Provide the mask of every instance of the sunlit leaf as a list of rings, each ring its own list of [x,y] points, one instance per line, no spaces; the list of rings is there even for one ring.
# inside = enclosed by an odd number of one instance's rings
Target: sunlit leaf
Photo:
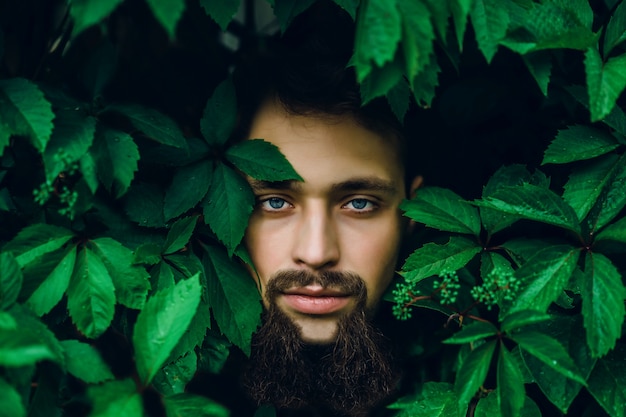
[[[260,139],[252,139],[243,141],[229,148],[226,153],[226,158],[240,170],[254,179],[266,181],[280,181],[295,180],[302,181],[302,179],[277,147],[271,143]]]
[[[30,295],[25,303],[33,312],[39,316],[49,313],[61,300],[68,288],[75,264],[76,260],[76,246],[72,246],[69,250],[62,254],[59,260],[51,271],[41,283]]]

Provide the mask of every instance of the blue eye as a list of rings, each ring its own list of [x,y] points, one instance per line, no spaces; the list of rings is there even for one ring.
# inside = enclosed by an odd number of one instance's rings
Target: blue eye
[[[274,197],[267,200],[267,202],[271,208],[275,209],[279,209],[283,208],[286,202],[285,201],[285,200],[278,198]]]
[[[344,205],[344,207],[351,210],[355,212],[364,213],[368,213],[374,211],[379,206],[375,203],[370,200],[363,198],[357,198],[351,200]]]
[[[351,201],[352,205],[355,209],[361,210],[365,209],[369,201],[364,199],[355,199]]]

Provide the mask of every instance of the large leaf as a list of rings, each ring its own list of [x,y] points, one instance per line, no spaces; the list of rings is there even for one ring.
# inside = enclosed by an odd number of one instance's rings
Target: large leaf
[[[535,310],[545,312],[550,304],[556,300],[567,284],[577,264],[579,257],[579,249],[565,245],[557,245],[540,250],[516,271],[516,276],[521,282],[521,290],[506,313],[509,314],[526,310]]]
[[[470,14],[472,23],[476,36],[476,40],[481,51],[488,62],[490,62],[497,51],[499,43],[505,36],[509,21],[509,16],[501,1],[495,0],[475,0]]]
[[[552,317],[547,314],[540,311],[532,310],[522,310],[515,313],[510,314],[505,317],[501,324],[501,328],[503,332],[509,332],[518,328],[542,322],[548,320]]]
[[[509,417],[509,415],[503,414],[499,406],[498,400],[500,399],[499,389],[497,388],[486,397],[480,399],[475,409],[474,417]],[[525,395],[523,406],[518,415],[520,417],[542,417],[542,413],[536,403],[529,397]]]
[[[519,416],[525,401],[525,393],[523,377],[517,362],[514,360],[512,355],[502,342],[499,351],[497,370],[497,398],[498,408],[502,416]]]
[[[525,65],[533,77],[544,96],[548,96],[548,90],[552,69],[551,53],[544,51],[539,51],[537,52],[527,54],[522,57]]]
[[[194,206],[207,194],[212,180],[213,166],[212,162],[208,161],[202,161],[180,168],[174,175],[171,183],[166,192],[165,197],[163,210],[166,221],[180,215]]]
[[[69,240],[73,237],[73,233],[67,229],[47,224],[33,224],[26,227],[19,232],[16,237],[3,247],[3,251],[13,252],[18,263],[22,267],[39,257],[60,248]]]
[[[226,154],[226,158],[240,170],[251,177],[258,180],[271,181],[278,181],[295,180],[302,181],[302,179],[276,146],[261,139],[255,139],[253,140],[245,140],[229,148]]]
[[[98,23],[111,14],[123,0],[96,1],[92,0],[72,0],[71,4],[70,13],[74,22],[72,30],[73,36],[77,36],[85,29],[93,25]]]
[[[626,41],[626,3],[621,2],[611,15],[610,20],[605,30],[604,39],[604,45],[603,52],[605,56],[609,56],[614,47],[625,41]]]
[[[8,138],[12,135],[26,136],[32,144],[40,153],[44,151],[52,134],[54,114],[51,105],[37,86],[28,80],[19,78],[0,80],[0,126],[3,132],[0,136],[0,155],[3,148],[8,142]]]
[[[90,345],[76,340],[66,340],[61,342],[65,353],[65,360],[68,372],[78,378],[88,383],[99,383],[115,378],[109,367],[103,359],[97,349]]]
[[[590,231],[594,232],[601,229],[618,215],[626,205],[626,154],[623,154],[615,163],[611,172],[607,174],[608,179],[605,188],[590,211],[588,218],[588,224]]]
[[[614,347],[616,342],[621,336],[622,325],[626,314],[624,303],[626,296],[626,290],[622,281],[622,276],[614,264],[602,254],[596,253],[588,253],[585,259],[585,278],[582,293],[583,304],[582,309],[588,344],[594,357],[601,357]]]
[[[604,63],[596,47],[589,47],[586,52],[584,61],[585,65],[587,86],[589,94],[589,103],[591,115],[591,121],[597,121],[602,119],[609,114],[614,106],[617,99],[626,86],[626,54],[621,55],[611,58]]]
[[[229,138],[234,128],[237,118],[237,109],[235,88],[231,78],[228,78],[215,88],[213,94],[209,99],[204,109],[203,116],[200,122],[201,133],[208,143],[216,145],[223,145]],[[221,3],[219,7],[223,7]]]
[[[60,258],[54,257],[54,265],[52,269],[46,277],[30,295],[25,303],[33,312],[39,316],[49,313],[61,300],[69,286],[70,281],[74,268],[76,260],[76,246],[72,246],[67,251],[60,253]]]
[[[132,337],[138,374],[141,382],[144,386],[148,385],[158,371],[167,359],[190,323],[197,311],[202,289],[197,275],[189,279],[179,281],[176,285],[158,292],[149,299],[137,318]]]
[[[16,301],[21,289],[23,280],[23,275],[18,263],[12,253],[9,252],[0,253],[0,311],[8,310]]]
[[[401,63],[398,59],[394,60],[394,61],[387,63],[386,62],[382,68],[376,68],[372,70],[360,84],[361,98],[363,104],[365,104],[377,97],[386,95],[396,84],[404,82]]]
[[[182,16],[186,6],[184,0],[146,0],[153,14],[166,31],[170,38],[175,38],[176,34],[176,28],[180,19]]]
[[[230,168],[220,163],[216,167],[211,185],[203,209],[205,221],[217,236],[226,246],[231,255],[242,240],[247,224],[249,215],[252,211],[254,203],[254,196],[247,181],[239,174]]]
[[[223,0],[219,2],[216,2],[212,0],[199,0],[200,5],[205,11],[220,27],[222,31],[226,31],[228,25],[239,8],[240,0]]]
[[[435,187],[427,187],[419,190],[414,198],[404,202],[399,206],[404,211],[406,216],[417,222],[422,223],[429,227],[444,231],[471,234],[478,236],[480,232],[480,220],[477,209],[472,206],[455,193],[447,189]]]
[[[101,335],[109,326],[114,316],[115,299],[115,289],[110,274],[101,259],[92,251],[88,248],[84,248],[77,254],[76,263],[67,292],[68,300],[68,309],[73,321],[81,332],[88,338],[95,338]]]
[[[470,352],[468,356],[464,359],[456,375],[455,386],[454,384],[458,399],[458,416],[465,415],[469,404],[471,400],[485,380],[488,372],[496,345],[497,341],[491,341],[479,346]]]
[[[34,335],[27,332],[26,329],[6,329],[0,328],[0,366],[7,367],[19,367],[33,364],[42,360],[50,360],[55,359],[55,355],[46,344],[45,344]]]
[[[498,330],[491,322],[476,321],[468,325],[464,325],[461,331],[455,334],[451,337],[445,340],[444,343],[455,344],[462,344],[474,342],[498,334]]]
[[[164,405],[167,417],[184,417],[188,416],[201,417],[225,417],[229,416],[229,412],[225,407],[206,397],[185,393],[175,395],[164,398]]]
[[[26,417],[26,409],[19,394],[16,389],[1,377],[0,378],[0,402],[3,406],[0,410],[0,417]]]
[[[626,409],[624,405],[626,402],[626,361],[623,360],[626,355],[626,347],[622,345],[618,345],[615,350],[608,353],[607,356],[598,360],[588,380],[588,390],[596,400],[611,417],[624,417],[626,414]]]
[[[302,13],[315,3],[315,0],[300,0],[296,1],[288,0],[273,0],[274,13],[280,24],[281,30],[284,33],[295,17]]]
[[[397,414],[393,414],[397,417],[457,417],[456,395],[451,384],[440,382],[427,382],[423,385],[420,394],[403,397],[388,406],[388,408],[399,410]]]
[[[433,52],[433,42],[435,38],[435,33],[431,21],[431,15],[428,7],[420,2],[409,0],[397,0],[397,5],[402,17],[402,48],[406,65],[405,74],[409,80],[413,80],[416,75],[430,62],[430,56]]]
[[[402,268],[401,274],[406,280],[415,282],[433,275],[437,275],[443,272],[455,271],[466,265],[482,248],[475,242],[464,237],[452,236],[446,244],[441,245],[434,243],[428,243],[414,251],[406,260]]]
[[[128,190],[138,168],[137,164],[140,157],[138,148],[131,136],[124,132],[104,127],[100,125],[97,130],[97,136],[92,151],[94,159],[96,162],[97,174],[101,181],[108,191],[118,198],[125,194]]]
[[[578,125],[574,125],[560,131],[544,153],[542,164],[560,164],[593,158],[607,153],[620,146],[611,135],[604,131],[590,126]]]
[[[140,417],[144,415],[143,408],[142,397],[132,379],[128,378],[129,379],[110,381],[100,385],[92,385],[87,390],[87,394],[93,405],[90,417]]]
[[[205,247],[205,255],[203,259],[207,281],[208,299],[215,319],[220,329],[228,338],[234,344],[241,348],[243,352],[249,355],[251,336],[258,326],[262,307],[258,290],[254,280],[243,266],[231,260],[224,251],[217,247]]]

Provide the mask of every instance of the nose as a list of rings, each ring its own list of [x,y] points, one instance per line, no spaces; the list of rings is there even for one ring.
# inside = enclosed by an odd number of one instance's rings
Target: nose
[[[320,270],[329,268],[337,264],[340,255],[339,250],[338,237],[335,223],[332,214],[323,204],[309,206],[302,212],[295,238],[292,257],[294,262],[299,266],[308,268],[312,270]]]

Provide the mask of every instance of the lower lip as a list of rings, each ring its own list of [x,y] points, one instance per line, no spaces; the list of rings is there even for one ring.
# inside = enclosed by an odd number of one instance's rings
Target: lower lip
[[[346,307],[350,301],[350,297],[344,296],[340,297],[328,296],[311,296],[292,294],[284,294],[283,297],[287,305],[295,311],[305,314],[313,314],[318,315],[334,313]]]

